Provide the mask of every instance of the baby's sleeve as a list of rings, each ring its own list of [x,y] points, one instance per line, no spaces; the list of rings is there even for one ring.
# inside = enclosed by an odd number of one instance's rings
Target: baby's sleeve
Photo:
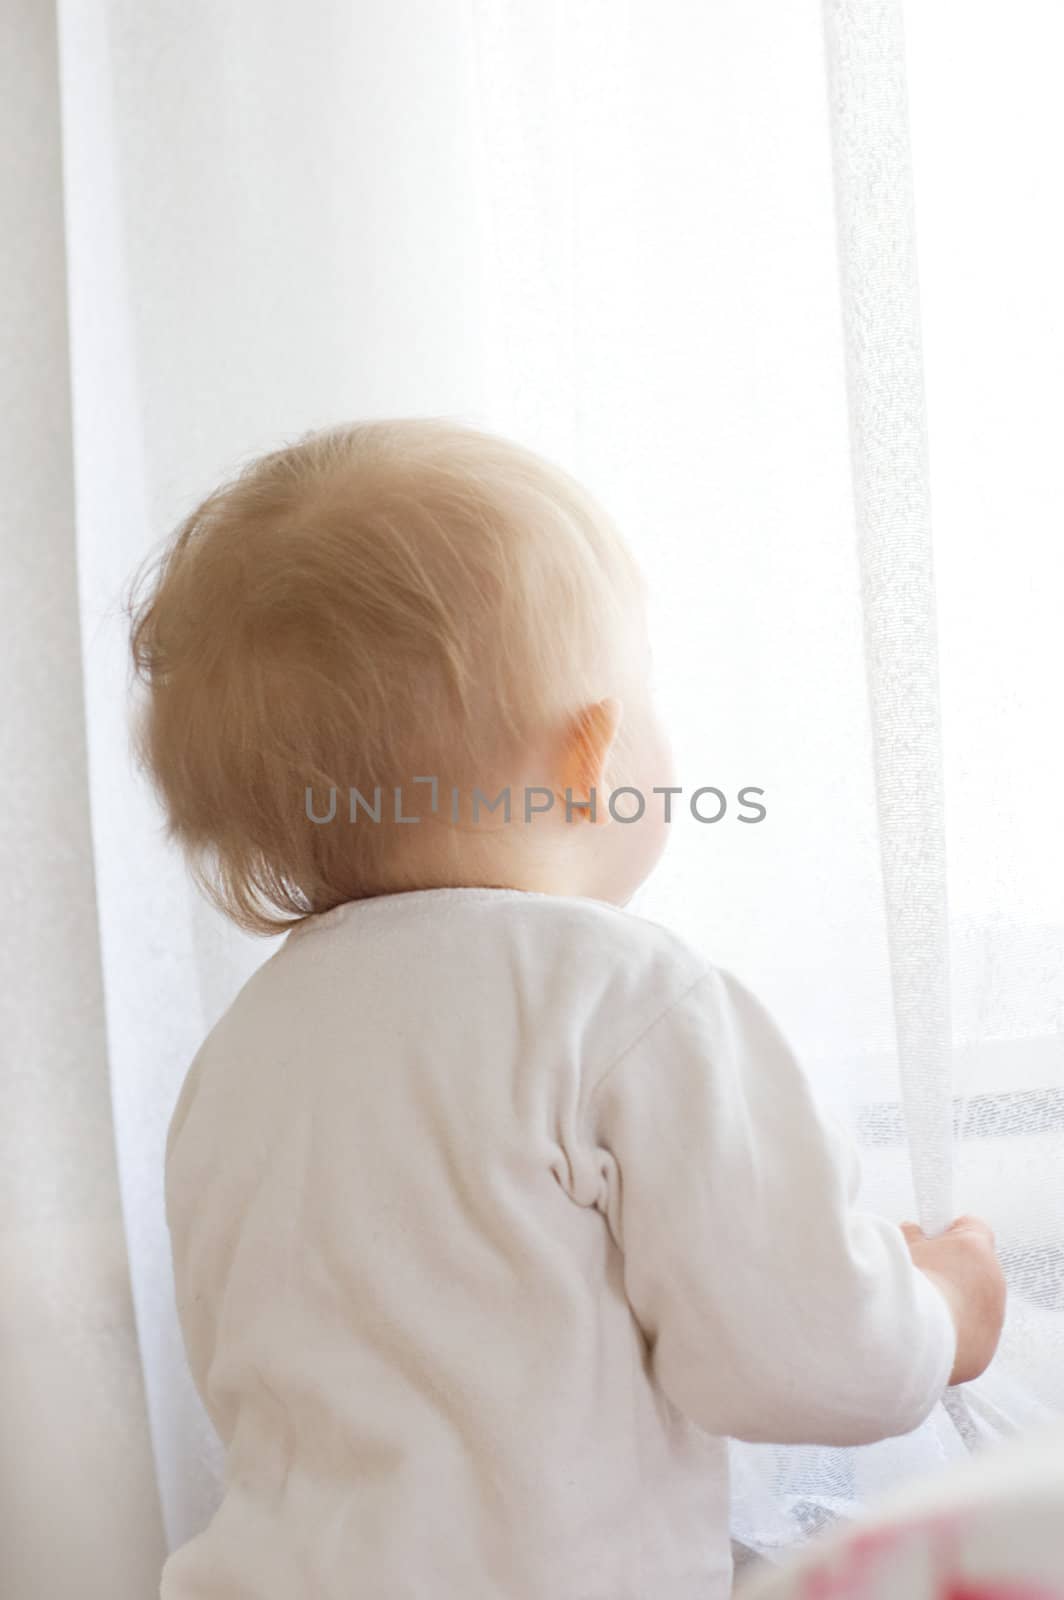
[[[924,1420],[947,1386],[957,1339],[946,1300],[912,1262],[898,1226],[854,1207],[861,1174],[856,1149],[819,1113],[806,1077],[766,1009],[732,975],[715,968],[698,981],[610,1067],[590,1096],[588,1129],[602,1181],[597,1203],[623,1256],[624,1292],[647,1341],[654,1377],[675,1406],[710,1433],[778,1443],[858,1444],[908,1432]]]

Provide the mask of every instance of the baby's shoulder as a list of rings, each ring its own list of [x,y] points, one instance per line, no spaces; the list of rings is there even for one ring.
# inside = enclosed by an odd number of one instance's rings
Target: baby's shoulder
[[[585,958],[613,966],[619,963],[663,975],[672,971],[680,980],[693,980],[710,969],[710,964],[696,947],[665,925],[624,908],[597,899],[524,894],[509,908],[554,945],[565,943],[581,951]]]
[[[566,1005],[572,1018],[582,1018],[585,1031],[597,1037],[603,1050],[617,1052],[634,1040],[715,968],[702,952],[674,931],[641,915],[600,901],[552,896],[522,896],[520,902],[498,907],[502,919],[510,922],[511,942],[527,971],[541,975],[540,992],[554,995]]]

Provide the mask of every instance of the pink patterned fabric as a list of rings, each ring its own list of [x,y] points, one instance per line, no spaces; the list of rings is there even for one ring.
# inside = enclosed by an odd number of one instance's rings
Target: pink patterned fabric
[[[877,1579],[889,1578],[900,1554],[923,1551],[930,1557],[934,1571],[933,1585],[927,1592],[937,1600],[1064,1600],[1064,1587],[1011,1578],[987,1579],[964,1575],[960,1570],[960,1550],[970,1515],[953,1513],[859,1532],[839,1550],[828,1566],[820,1565],[805,1574],[796,1592],[796,1600],[867,1600]]]

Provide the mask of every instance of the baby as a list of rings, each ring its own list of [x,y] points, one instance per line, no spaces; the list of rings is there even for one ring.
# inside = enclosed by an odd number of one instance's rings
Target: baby
[[[223,1500],[207,1527],[166,1562],[161,1600],[724,1600],[731,1585],[726,1439],[856,1445],[916,1428],[946,1389],[986,1368],[1001,1332],[1005,1290],[988,1228],[968,1218],[934,1240],[857,1209],[855,1153],[820,1115],[800,1067],[765,1009],[744,986],[673,934],[622,909],[662,852],[664,807],[606,804],[620,785],[648,798],[673,778],[652,700],[640,577],[609,518],[568,475],[506,440],[449,422],[404,420],[337,428],[260,459],[192,512],[134,602],[132,650],[146,692],[137,744],[200,883],[240,927],[288,936],[244,987],[192,1062],[168,1130],[165,1189],[179,1314],[193,1379],[227,1451]]]

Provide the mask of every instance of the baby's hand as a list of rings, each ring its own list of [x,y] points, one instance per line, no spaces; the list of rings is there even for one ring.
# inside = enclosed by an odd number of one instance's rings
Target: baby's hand
[[[950,1307],[957,1331],[957,1353],[949,1384],[964,1383],[981,1375],[987,1368],[998,1345],[1005,1315],[1006,1283],[995,1249],[994,1235],[986,1222],[965,1214],[954,1221],[942,1234],[930,1238],[913,1222],[900,1224],[914,1263],[942,1291]]]

